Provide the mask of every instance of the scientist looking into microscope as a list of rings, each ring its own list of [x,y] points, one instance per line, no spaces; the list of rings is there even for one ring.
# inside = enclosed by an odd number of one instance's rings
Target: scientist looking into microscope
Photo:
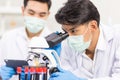
[[[14,73],[15,73],[13,69],[9,67],[5,67],[7,66],[3,65],[4,61],[4,59],[10,59],[21,60],[25,60],[27,58],[28,54],[28,46],[29,42],[33,37],[37,36],[44,37],[51,33],[47,27],[46,22],[48,17],[50,13],[49,11],[51,6],[51,0],[24,0],[24,6],[22,8],[22,13],[24,18],[25,26],[17,29],[15,29],[7,33],[2,37],[0,46],[1,52],[0,51],[1,58],[0,58],[1,60],[0,67],[1,65],[0,70],[0,74],[3,80],[7,80],[11,78]],[[58,53],[60,49],[60,46],[56,46],[52,49],[55,49]]]
[[[63,29],[67,32],[68,32],[69,36],[65,42],[64,42],[61,53],[61,60],[62,68],[64,69],[59,68],[59,72],[53,73],[50,78],[49,80],[120,80],[120,33],[115,31],[115,29],[116,28],[103,25],[100,24],[100,16],[98,11],[95,5],[89,0],[68,0],[68,1],[57,13],[55,17],[56,17],[57,22],[61,24]]]

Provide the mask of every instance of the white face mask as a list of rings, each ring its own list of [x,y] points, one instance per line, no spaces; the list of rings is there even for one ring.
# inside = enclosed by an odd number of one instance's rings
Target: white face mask
[[[41,19],[34,17],[29,16],[25,16],[24,18],[25,22],[25,26],[29,32],[33,33],[37,33],[43,29],[46,25],[46,20]]]
[[[78,36],[69,36],[67,40],[70,47],[76,51],[81,52],[82,52],[90,46],[91,40],[90,40],[86,42],[84,42],[84,35],[80,35]]]

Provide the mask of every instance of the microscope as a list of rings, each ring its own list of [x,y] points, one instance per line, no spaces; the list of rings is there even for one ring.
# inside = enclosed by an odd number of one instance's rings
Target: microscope
[[[30,50],[29,52],[29,56],[27,57],[27,61],[29,65],[36,66],[41,65],[38,63],[46,63],[47,66],[52,67],[57,67],[55,66],[60,65],[60,62],[58,54],[55,50],[49,48],[52,48],[57,45],[61,42],[68,37],[68,33],[64,32],[66,33],[56,32],[54,33],[52,33],[44,38],[42,37],[35,37],[31,39],[29,46]],[[33,63],[30,62],[32,61]],[[38,58],[38,62],[37,60]]]
[[[53,33],[45,37],[46,38],[40,37],[35,37],[30,41],[30,45],[29,46],[31,50],[29,51],[29,55],[27,59],[27,61],[30,67],[32,66],[32,67],[36,68],[40,69],[39,68],[43,69],[43,73],[42,74],[44,75],[41,75],[41,72],[39,72],[40,74],[38,75],[43,77],[42,79],[39,77],[39,80],[44,80],[48,80],[49,77],[52,73],[57,71],[57,66],[60,66],[60,62],[59,57],[56,51],[51,49],[47,49],[50,48],[51,48],[55,46],[68,37],[68,33],[54,32],[56,33]],[[38,78],[34,79],[37,80]]]

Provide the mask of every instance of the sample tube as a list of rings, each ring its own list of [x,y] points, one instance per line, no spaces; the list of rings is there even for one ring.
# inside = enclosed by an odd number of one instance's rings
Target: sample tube
[[[42,76],[43,69],[41,67],[37,67],[36,70],[36,75],[37,73],[36,78],[36,80],[43,80],[43,74]]]
[[[28,77],[29,67],[25,67],[25,71],[24,69],[25,75],[25,80],[28,80]]]
[[[43,80],[47,80],[47,67],[43,67]]]
[[[33,67],[31,67],[30,70],[30,80],[34,80],[35,74],[34,76],[35,72],[35,68]]]
[[[21,80],[21,76],[22,68],[21,67],[17,67],[17,72],[19,80]]]

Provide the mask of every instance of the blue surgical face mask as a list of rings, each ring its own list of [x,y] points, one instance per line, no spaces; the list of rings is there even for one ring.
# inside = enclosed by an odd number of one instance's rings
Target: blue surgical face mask
[[[24,18],[25,24],[25,26],[29,32],[33,33],[37,33],[43,29],[46,25],[46,20],[45,20],[38,18],[29,16],[25,16]]]
[[[86,42],[84,40],[84,35],[80,35],[78,36],[69,36],[67,40],[68,41],[68,45],[73,49],[76,51],[81,52],[82,52],[90,46],[91,40],[90,40]]]

